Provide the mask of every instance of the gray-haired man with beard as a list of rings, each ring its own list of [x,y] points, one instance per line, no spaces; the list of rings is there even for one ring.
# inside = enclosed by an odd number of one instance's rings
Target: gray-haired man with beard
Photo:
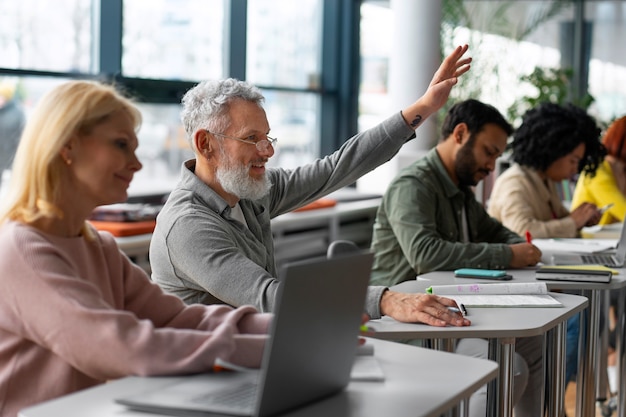
[[[252,305],[263,311],[274,311],[278,284],[270,219],[293,210],[354,182],[360,177],[393,157],[405,142],[413,138],[415,129],[429,116],[443,106],[457,78],[469,69],[470,58],[463,58],[468,46],[459,47],[444,60],[423,96],[406,108],[375,127],[352,138],[333,154],[292,170],[265,167],[266,163],[274,153],[275,140],[270,135],[270,126],[262,106],[263,97],[258,89],[244,82],[232,79],[204,82],[189,90],[183,99],[182,121],[195,153],[195,159],[185,162],[179,181],[157,219],[157,225],[151,242],[150,253],[153,280],[169,292],[177,295],[189,303],[225,303],[233,306]],[[448,309],[456,304],[450,299],[422,294],[405,294],[392,291],[383,286],[371,286],[366,304],[367,313],[373,318],[388,315],[402,321],[421,322],[437,326],[466,326],[471,322]]]

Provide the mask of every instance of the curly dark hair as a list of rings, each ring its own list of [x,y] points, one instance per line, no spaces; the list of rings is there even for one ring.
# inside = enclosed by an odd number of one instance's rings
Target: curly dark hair
[[[447,113],[441,128],[442,140],[444,140],[450,136],[458,124],[465,123],[468,127],[469,134],[473,135],[481,131],[486,124],[495,124],[501,128],[510,136],[513,132],[513,128],[500,112],[494,107],[474,99],[469,99],[454,104]]]
[[[601,131],[595,120],[582,109],[571,104],[561,105],[545,102],[524,113],[521,126],[514,132],[512,144],[511,143],[513,161],[521,165],[530,167],[543,172],[556,160],[570,153],[581,143],[585,143],[585,154],[579,165],[578,171],[588,173],[592,177],[606,154],[606,150],[599,140]]]

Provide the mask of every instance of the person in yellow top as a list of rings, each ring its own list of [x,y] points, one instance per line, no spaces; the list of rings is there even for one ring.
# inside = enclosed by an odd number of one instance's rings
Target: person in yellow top
[[[600,225],[619,222],[623,222],[626,214],[626,148],[625,144],[626,138],[626,115],[614,121],[607,130],[603,137],[602,142],[607,151],[606,157],[593,176],[583,173],[578,179],[572,201],[572,209],[586,203],[590,203],[602,207],[612,204],[604,213],[599,222]]]
[[[572,201],[572,207],[577,207],[583,204],[595,204],[598,208],[612,204],[604,213],[600,220],[599,225],[624,222],[626,213],[626,115],[612,122],[602,138],[602,143],[606,149],[607,155],[594,176],[583,174],[578,178]],[[615,375],[616,371],[615,354],[610,349],[608,358],[608,367],[610,388],[611,392],[616,392],[617,383]],[[618,302],[619,292],[610,290],[611,305],[616,306]],[[615,329],[609,333],[609,345],[611,349],[615,349]]]

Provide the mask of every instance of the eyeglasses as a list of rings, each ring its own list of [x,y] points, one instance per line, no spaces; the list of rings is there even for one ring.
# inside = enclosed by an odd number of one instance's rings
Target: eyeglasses
[[[235,137],[213,132],[206,130],[206,132],[214,135],[239,141],[248,144],[255,145],[259,152],[267,152],[270,148],[270,144],[273,148],[277,142],[278,138],[273,138],[265,134],[265,139],[257,140],[256,135],[252,135],[247,138],[241,138]]]

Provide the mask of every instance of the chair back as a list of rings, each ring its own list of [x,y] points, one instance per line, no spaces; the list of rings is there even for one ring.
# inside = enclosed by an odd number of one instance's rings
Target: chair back
[[[354,242],[347,240],[334,240],[329,246],[327,250],[327,258],[331,259],[341,255],[344,255],[360,251],[360,249]]]

